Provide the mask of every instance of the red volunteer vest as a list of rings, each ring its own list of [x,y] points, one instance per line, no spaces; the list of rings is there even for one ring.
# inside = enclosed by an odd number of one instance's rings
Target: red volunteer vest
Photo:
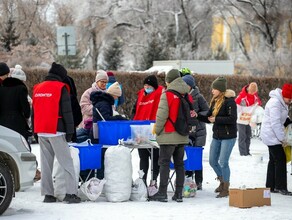
[[[68,89],[65,83],[57,81],[45,81],[41,83],[34,86],[33,93],[33,99],[34,121],[34,133],[49,133],[56,134],[57,130],[58,118],[60,118],[59,113],[59,104],[61,96],[61,92],[64,85]]]
[[[138,95],[136,107],[136,113],[133,119],[134,120],[156,120],[156,116],[159,102],[160,101],[160,97],[164,89],[165,88],[161,86],[157,86],[159,87],[151,93],[146,95],[145,96],[144,89],[144,88],[140,90],[137,94]]]

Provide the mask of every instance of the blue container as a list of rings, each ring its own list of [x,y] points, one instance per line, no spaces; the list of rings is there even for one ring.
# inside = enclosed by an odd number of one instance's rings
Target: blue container
[[[92,144],[94,145],[83,146],[79,146],[77,145],[72,147],[78,148],[79,150],[80,168],[81,172],[82,170],[91,169],[100,169],[101,167],[101,151],[102,145],[100,144]]]
[[[150,125],[151,122],[154,122],[152,121],[138,121],[131,120],[127,121],[98,121],[97,124],[98,126],[99,144],[106,145],[116,145],[118,144],[118,140],[121,139],[128,140],[126,139],[131,138],[131,129],[130,125]]]
[[[202,161],[203,149],[205,148],[201,147],[189,146],[185,146],[185,151],[187,156],[187,160],[184,161],[184,166],[186,171],[198,170],[202,170]],[[171,161],[170,164],[170,169],[174,169],[174,165]]]

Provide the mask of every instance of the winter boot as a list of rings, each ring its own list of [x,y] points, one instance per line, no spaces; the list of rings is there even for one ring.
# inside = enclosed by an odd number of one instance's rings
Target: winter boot
[[[157,201],[164,202],[168,202],[167,193],[165,192],[166,193],[159,191],[157,193],[152,196],[149,196],[149,201]]]
[[[81,200],[77,195],[73,194],[66,194],[64,200],[62,201],[69,204],[74,203],[80,203],[81,201]]]
[[[217,198],[221,198],[229,196],[229,184],[230,186],[229,182],[223,182],[223,188],[221,192],[220,190],[220,193],[215,197]]]
[[[45,197],[43,201],[45,203],[53,203],[57,201],[56,197],[55,197],[51,195],[45,195]]]
[[[202,190],[202,183],[201,182],[197,184],[197,190]]]
[[[181,191],[180,193],[175,192],[175,193],[172,198],[173,201],[179,202],[183,202],[183,199]]]
[[[222,176],[218,176],[216,179],[220,181],[220,185],[215,189],[215,193],[221,192],[223,189],[223,180]]]

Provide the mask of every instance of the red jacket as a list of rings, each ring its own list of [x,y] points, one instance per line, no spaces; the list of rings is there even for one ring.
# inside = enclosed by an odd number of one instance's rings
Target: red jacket
[[[162,86],[158,86],[158,88],[151,93],[146,95],[145,96],[144,88],[140,90],[137,94],[138,98],[137,97],[136,108],[136,112],[134,117],[133,120],[156,120],[156,115],[158,107],[159,101],[160,101],[160,97],[164,89],[164,87]]]
[[[256,93],[252,95],[247,92],[247,87],[250,85],[247,85],[243,87],[240,93],[236,99],[235,98],[236,104],[243,106],[251,106],[255,104],[255,103],[259,103],[257,104],[260,105],[262,104],[260,99],[258,95],[258,93]]]
[[[45,81],[41,83],[34,86],[33,93],[33,99],[34,121],[34,133],[49,133],[56,134],[59,115],[59,104],[61,96],[61,91],[64,86],[67,86],[63,83],[58,81]]]

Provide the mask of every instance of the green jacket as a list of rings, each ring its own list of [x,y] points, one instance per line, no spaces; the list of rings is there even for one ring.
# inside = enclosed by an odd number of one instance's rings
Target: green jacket
[[[189,136],[183,136],[177,133],[176,131],[172,132],[165,132],[164,128],[169,116],[169,111],[170,111],[166,95],[165,91],[161,96],[159,104],[156,118],[156,122],[155,131],[157,136],[156,139],[159,145],[178,144],[188,144],[189,142]],[[167,89],[171,89],[181,93],[184,94],[184,93],[188,93],[188,89],[187,84],[183,81],[184,80],[180,77],[170,83]]]

